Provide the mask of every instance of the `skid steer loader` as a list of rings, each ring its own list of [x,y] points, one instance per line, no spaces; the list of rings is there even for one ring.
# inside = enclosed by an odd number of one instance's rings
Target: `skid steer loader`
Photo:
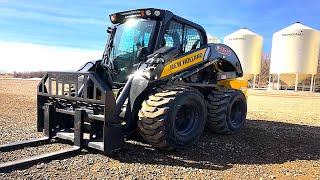
[[[158,148],[165,149],[185,149],[196,142],[205,128],[214,133],[231,134],[238,132],[243,126],[245,121],[247,108],[246,99],[246,82],[239,79],[243,74],[241,65],[237,56],[232,49],[223,44],[208,44],[205,30],[199,25],[176,15],[167,10],[149,8],[122,12],[110,15],[110,19],[113,26],[107,29],[109,37],[101,60],[92,61],[85,64],[76,72],[47,72],[38,85],[37,94],[37,131],[44,132],[45,138],[24,141],[0,146],[0,151],[9,151],[14,149],[38,144],[49,143],[52,138],[68,140],[75,144],[72,148],[19,160],[5,163],[0,165],[0,171],[61,156],[79,151],[83,147],[87,147],[100,150],[107,154],[125,146],[125,138],[138,131],[145,141]]]

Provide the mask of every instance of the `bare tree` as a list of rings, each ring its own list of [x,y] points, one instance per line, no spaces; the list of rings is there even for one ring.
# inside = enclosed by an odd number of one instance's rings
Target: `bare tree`
[[[318,64],[317,73],[315,77],[316,85],[314,85],[320,87],[320,54],[319,52]]]
[[[38,71],[34,72],[14,72],[13,75],[15,78],[40,78],[44,76],[45,72],[43,71]]]
[[[260,85],[263,86],[267,86],[269,78],[270,71],[270,67],[271,57],[269,53],[263,53],[261,63],[260,81]]]

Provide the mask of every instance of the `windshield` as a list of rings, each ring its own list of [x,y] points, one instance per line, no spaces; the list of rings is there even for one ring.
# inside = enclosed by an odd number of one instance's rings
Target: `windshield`
[[[111,61],[117,66],[118,72],[115,73],[113,78],[115,82],[126,82],[128,77],[132,72],[136,66],[140,62],[137,58],[137,52],[139,48],[144,47],[148,47],[150,41],[150,37],[156,25],[156,21],[139,19],[129,19],[126,23],[118,25],[115,35],[114,34],[113,46],[110,52],[109,61]]]

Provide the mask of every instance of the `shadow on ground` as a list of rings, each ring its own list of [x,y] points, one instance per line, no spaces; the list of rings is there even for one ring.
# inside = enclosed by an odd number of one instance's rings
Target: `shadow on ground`
[[[144,165],[174,166],[181,167],[214,170],[226,170],[231,168],[236,164],[256,165],[259,164],[281,164],[285,162],[299,160],[320,160],[320,127],[308,126],[261,120],[248,120],[245,127],[240,133],[232,135],[219,135],[205,132],[197,144],[185,150],[177,151],[166,151],[156,149],[147,144],[143,143],[141,138],[137,141],[133,140],[129,140],[126,147],[115,153],[107,155],[109,157],[124,163],[138,163]],[[94,149],[89,151],[82,151],[80,154],[84,155],[89,154],[102,153]],[[79,155],[79,152],[71,155],[58,158],[59,160],[64,159]],[[31,164],[17,169],[24,169],[33,165]],[[11,169],[7,171],[12,171],[16,169]]]
[[[118,153],[110,155],[110,157],[125,163],[136,163],[156,165],[163,165],[189,167],[201,169],[220,170],[225,170],[231,168],[235,164],[279,164],[290,161],[299,160],[320,160],[320,127],[300,125],[260,120],[248,120],[245,128],[240,133],[226,136],[205,132],[201,138],[198,144],[188,149],[181,151],[163,151],[155,149],[147,145],[138,145],[134,143],[127,143],[127,146]]]

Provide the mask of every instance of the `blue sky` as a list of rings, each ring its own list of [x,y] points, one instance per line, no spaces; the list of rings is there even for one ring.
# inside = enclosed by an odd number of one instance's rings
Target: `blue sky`
[[[225,36],[237,30],[242,27],[246,27],[263,36],[264,38],[263,48],[264,52],[270,52],[273,33],[297,21],[299,21],[308,26],[316,29],[320,29],[320,1],[316,0],[305,0],[301,1],[293,0],[264,1],[252,0],[233,1],[223,0],[218,1],[212,0],[191,1],[181,0],[173,0],[169,1],[161,0],[144,0],[138,1],[131,0],[127,1],[115,0],[94,1],[70,0],[0,0],[0,41],[12,43],[27,43],[41,45],[47,45],[57,47],[74,48],[92,51],[97,51],[101,52],[104,48],[107,35],[106,28],[109,24],[109,20],[108,15],[115,12],[139,8],[150,7],[160,8],[170,10],[174,13],[202,25],[209,33],[221,39]]]

